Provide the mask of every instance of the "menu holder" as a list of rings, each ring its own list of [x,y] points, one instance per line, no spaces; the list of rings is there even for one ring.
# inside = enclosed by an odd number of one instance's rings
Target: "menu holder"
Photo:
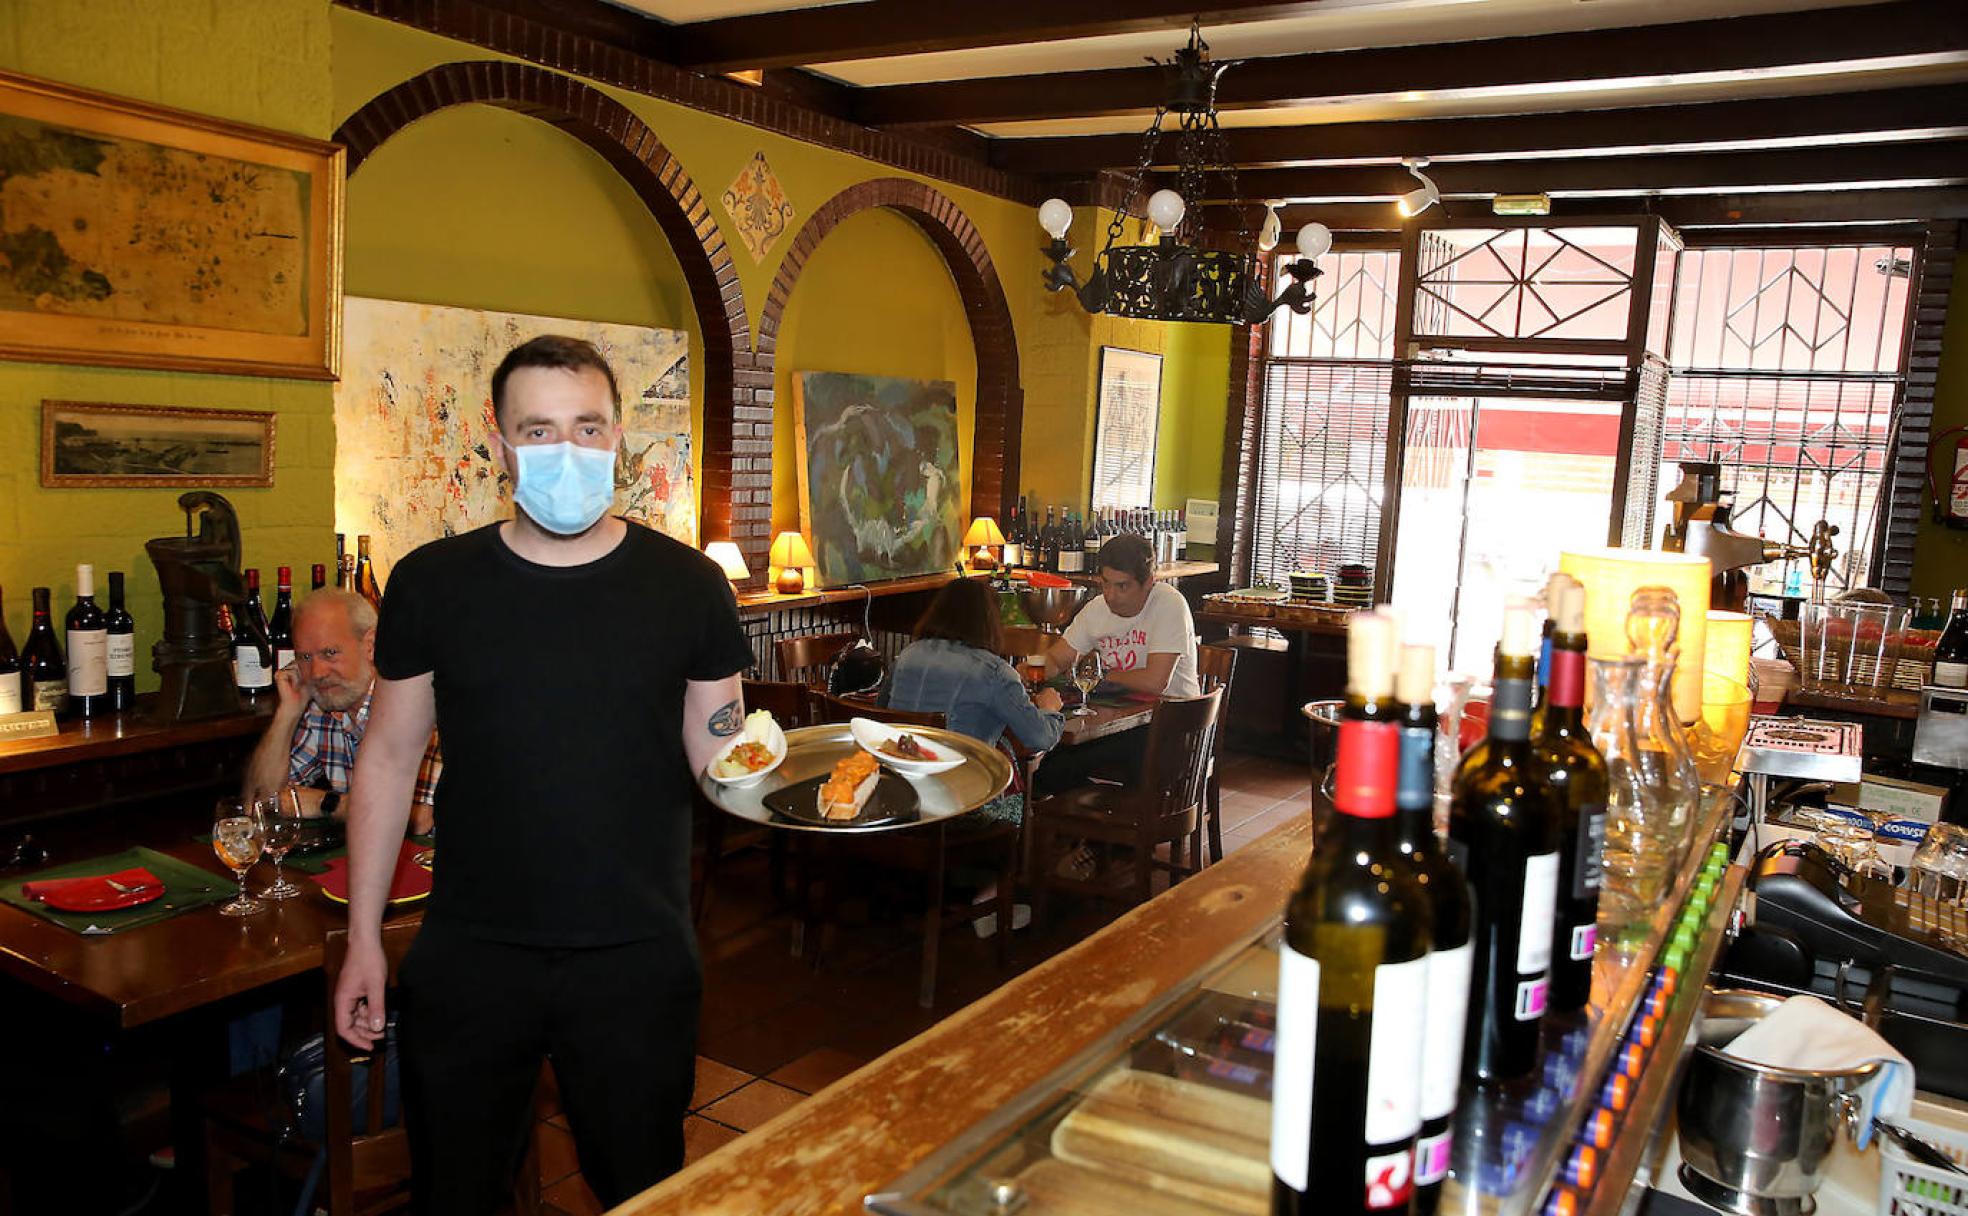
[[[61,732],[52,710],[34,710],[0,715],[0,743],[56,736]]]

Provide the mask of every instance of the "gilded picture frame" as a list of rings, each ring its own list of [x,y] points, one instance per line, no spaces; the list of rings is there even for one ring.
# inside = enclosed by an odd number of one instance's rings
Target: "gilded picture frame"
[[[0,359],[331,380],[339,371],[345,151],[335,144],[85,90],[14,73],[0,72],[0,254]]]
[[[42,401],[40,484],[47,488],[129,487],[133,488],[268,487],[273,486],[277,416],[270,412],[50,400]]]

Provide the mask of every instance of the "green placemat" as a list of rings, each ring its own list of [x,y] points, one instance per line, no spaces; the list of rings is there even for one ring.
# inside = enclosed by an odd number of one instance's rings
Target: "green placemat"
[[[301,854],[290,853],[280,864],[283,871],[305,874],[317,874],[325,872],[331,862],[347,855],[346,843],[332,847]],[[436,838],[434,834],[412,834],[407,838],[422,846],[434,845]],[[209,845],[211,840],[210,832],[193,837],[197,842]]]
[[[84,935],[106,935],[154,923],[192,909],[231,898],[239,889],[231,879],[149,848],[136,847],[117,853],[52,867],[0,884],[0,900]],[[59,911],[21,894],[24,883],[42,880],[114,873],[135,866],[143,866],[165,884],[165,894],[157,900],[125,910],[76,913]]]

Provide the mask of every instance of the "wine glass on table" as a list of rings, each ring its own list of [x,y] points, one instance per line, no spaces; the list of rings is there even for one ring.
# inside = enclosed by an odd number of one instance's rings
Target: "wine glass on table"
[[[263,898],[277,900],[293,898],[304,893],[304,889],[286,877],[281,868],[284,858],[297,842],[302,828],[300,800],[296,786],[285,784],[275,793],[257,801],[256,805],[264,830],[264,853],[274,864],[274,883],[259,894]]]
[[[1086,704],[1092,691],[1100,682],[1104,674],[1104,667],[1097,649],[1090,649],[1076,656],[1072,670],[1072,682],[1081,694],[1081,702],[1072,712],[1072,716],[1079,717],[1093,716],[1094,711]]]
[[[239,884],[239,892],[235,899],[221,906],[219,911],[222,915],[238,917],[256,914],[265,910],[268,905],[246,894],[245,875],[262,854],[265,841],[264,825],[256,807],[237,798],[222,798],[216,803],[212,839],[215,853],[222,862],[232,869]]]

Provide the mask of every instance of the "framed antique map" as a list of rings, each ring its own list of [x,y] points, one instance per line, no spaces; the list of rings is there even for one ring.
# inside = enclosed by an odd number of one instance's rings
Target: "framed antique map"
[[[44,487],[165,487],[272,486],[275,448],[275,414],[265,412],[43,400],[40,482]]]
[[[338,368],[344,151],[336,145],[0,72],[0,358],[323,379],[334,379]]]

